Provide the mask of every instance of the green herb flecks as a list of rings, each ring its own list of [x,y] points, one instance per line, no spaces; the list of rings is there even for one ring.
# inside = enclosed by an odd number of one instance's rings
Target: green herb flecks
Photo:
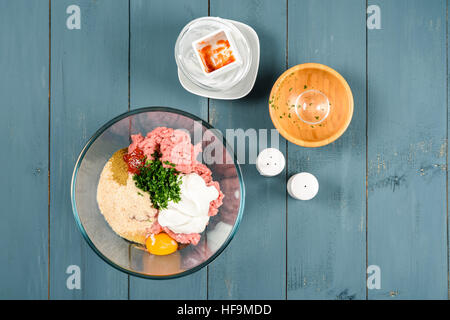
[[[169,201],[178,202],[182,199],[180,195],[181,191],[180,186],[182,182],[178,172],[175,168],[175,164],[166,161],[163,163],[171,167],[166,168],[160,160],[161,155],[156,152],[151,156],[155,159],[150,161],[145,161],[145,165],[139,168],[139,174],[135,174],[133,178],[137,187],[142,190],[149,193],[153,206],[157,209],[166,209]]]

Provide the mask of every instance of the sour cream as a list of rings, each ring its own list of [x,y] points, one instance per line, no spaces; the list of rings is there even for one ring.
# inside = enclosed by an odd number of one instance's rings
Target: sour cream
[[[158,221],[161,226],[167,228],[176,233],[184,233],[186,234],[203,232],[209,220],[208,212],[211,201],[216,200],[219,196],[218,190],[213,186],[208,187],[203,179],[196,173],[181,176],[182,182],[180,187],[181,191],[181,200],[177,203],[170,201],[166,209],[159,210]]]

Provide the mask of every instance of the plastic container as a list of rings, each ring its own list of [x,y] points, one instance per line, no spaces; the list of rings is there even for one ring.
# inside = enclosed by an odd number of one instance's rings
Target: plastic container
[[[279,174],[284,170],[285,164],[285,158],[281,151],[275,148],[266,148],[260,152],[256,160],[256,167],[258,171],[262,176],[271,177],[275,176]]]
[[[205,36],[197,40],[192,43],[193,49],[198,59],[198,61],[202,70],[207,77],[217,76],[241,65],[241,60],[238,51],[230,34],[225,29],[219,29],[219,30]],[[208,69],[209,66],[205,60],[210,60],[214,68],[212,71]],[[210,48],[209,55],[202,54],[205,48]],[[221,62],[224,65],[216,65]]]
[[[216,17],[204,17],[193,20],[183,28],[178,37],[175,46],[175,59],[178,67],[185,77],[200,87],[209,91],[223,92],[237,85],[248,73],[252,64],[252,57],[247,38],[243,34],[235,25],[227,20]],[[198,56],[198,54],[193,45],[203,38],[210,36],[221,31],[226,32],[226,36],[230,39],[234,50],[238,53],[240,63],[226,72],[219,72],[213,75],[207,75]]]
[[[258,35],[249,25],[236,21],[224,19],[228,22],[234,25],[244,36],[248,40],[251,56],[251,64],[248,73],[234,86],[228,89],[220,91],[206,89],[196,84],[192,81],[178,68],[177,72],[180,83],[183,87],[187,91],[200,96],[208,98],[230,100],[239,99],[250,93],[255,83],[259,67],[260,53],[260,47]]]
[[[315,197],[319,190],[319,185],[318,181],[316,177],[310,173],[302,172],[303,173],[298,173],[290,177],[287,184],[287,190],[290,196],[298,200],[310,200]]]

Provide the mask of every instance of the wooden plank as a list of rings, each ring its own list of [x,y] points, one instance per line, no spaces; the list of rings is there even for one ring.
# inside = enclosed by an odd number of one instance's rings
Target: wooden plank
[[[128,0],[109,0],[89,1],[59,0],[51,2],[51,211],[50,294],[52,299],[126,299],[128,295],[128,279],[127,275],[114,269],[101,260],[89,247],[78,230],[73,217],[70,202],[70,180],[76,159],[84,144],[99,127],[114,116],[127,111],[128,99]],[[66,270],[69,265],[78,265],[81,270],[81,290],[68,290],[66,286]],[[66,8],[73,4],[81,8],[81,30],[66,28]]]
[[[381,7],[382,30],[368,30],[368,185],[369,189],[368,208],[368,263],[378,265],[381,269],[381,290],[369,290],[369,299],[448,299],[447,260],[446,187],[446,112],[446,2],[418,0],[386,1],[368,1]]]
[[[284,172],[275,178],[263,178],[257,171],[254,164],[241,165],[246,187],[246,200],[244,216],[237,234],[228,247],[209,267],[209,280],[208,293],[210,299],[284,299],[286,278],[286,196]],[[211,15],[236,20],[247,24],[254,28],[260,38],[261,56],[259,74],[253,91],[246,97],[240,100],[228,101],[210,100],[210,123],[225,133],[225,129],[269,129],[273,128],[268,111],[268,98],[272,85],[285,68],[286,26],[286,1],[265,0],[261,1],[220,1],[212,0],[210,5]],[[286,144],[281,137],[279,149],[284,153]]]
[[[182,28],[191,20],[208,14],[208,0],[194,1],[166,1],[162,0],[148,1],[131,1],[130,76],[130,91],[131,107],[135,108],[147,106],[171,106],[192,113],[204,119],[207,119],[207,99],[193,95],[184,90],[178,80],[177,71],[174,55],[174,48],[177,37]],[[179,279],[159,281],[130,277],[130,299],[203,299],[207,297],[206,284],[206,268],[194,274]]]
[[[2,245],[2,266],[0,274],[0,299],[46,299],[48,292],[48,165],[48,107],[49,11],[48,4],[35,1],[0,1],[0,135],[4,151],[0,153],[0,163],[2,170],[0,193],[2,194],[2,223],[0,223],[0,241]]]
[[[299,201],[288,197],[288,266],[287,295],[288,299],[365,299],[365,176],[366,172],[365,161],[365,44],[365,1],[346,0],[342,1],[306,1],[289,1],[288,58],[290,67],[300,63],[315,62],[327,65],[338,71],[348,81],[354,96],[354,113],[352,122],[344,135],[338,140],[327,146],[319,148],[304,148],[288,143],[288,176],[305,171],[313,174],[319,179],[320,189],[318,195],[311,201]]]
[[[448,0],[446,4],[447,6],[447,23],[446,38],[447,42],[446,44],[447,66],[447,77],[446,81],[447,89],[447,125],[445,153],[446,153],[446,163],[447,185],[446,184],[447,192],[447,197],[446,201],[447,209],[447,215],[446,219],[447,223],[447,270],[448,290],[447,299],[450,299],[450,237],[449,208],[449,198],[450,194],[449,185],[449,181],[450,177],[448,173],[448,169],[449,165],[448,159],[449,149],[448,144],[450,120],[450,114],[449,110],[450,104],[450,87],[449,82],[450,70],[449,66],[450,62],[449,53],[449,48],[448,43],[450,22],[448,18],[448,13],[449,7]]]

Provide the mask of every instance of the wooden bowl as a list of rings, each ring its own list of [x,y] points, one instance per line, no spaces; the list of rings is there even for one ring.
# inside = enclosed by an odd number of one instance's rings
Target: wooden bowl
[[[346,80],[335,70],[325,65],[314,63],[307,63],[294,66],[283,73],[274,84],[269,99],[269,110],[272,121],[275,127],[285,139],[295,144],[306,147],[318,147],[326,145],[338,139],[345,131],[350,124],[353,113],[354,104],[352,92]],[[295,111],[295,101],[300,94],[311,89],[318,90],[327,96],[330,104],[330,111],[328,117],[322,122],[318,124],[309,124],[302,121],[297,115]]]

